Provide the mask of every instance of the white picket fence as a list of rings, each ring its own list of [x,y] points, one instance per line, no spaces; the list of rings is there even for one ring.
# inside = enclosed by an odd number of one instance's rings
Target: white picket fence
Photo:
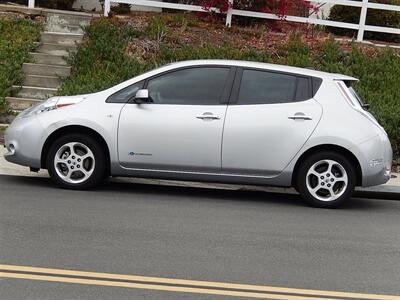
[[[386,10],[400,12],[400,6],[374,3],[367,0],[358,1],[346,0],[309,0],[310,2],[323,3],[338,4],[346,6],[359,7],[361,8],[359,23],[349,23],[305,17],[293,16],[285,16],[286,21],[328,26],[358,30],[357,41],[363,41],[364,33],[366,31],[378,32],[385,33],[400,34],[400,28],[383,27],[379,26],[366,25],[366,18],[368,9],[373,9]],[[122,3],[143,6],[158,8],[164,8],[189,11],[204,12],[202,6],[172,3],[150,0],[104,0],[104,15],[107,17],[110,11],[111,3]],[[231,27],[232,17],[235,16],[242,16],[275,20],[281,20],[276,14],[233,9],[233,0],[229,0],[231,3],[231,7],[226,13],[226,25]],[[35,0],[29,0],[28,4],[31,9],[35,6]],[[220,11],[216,8],[212,8],[212,12],[220,13]]]

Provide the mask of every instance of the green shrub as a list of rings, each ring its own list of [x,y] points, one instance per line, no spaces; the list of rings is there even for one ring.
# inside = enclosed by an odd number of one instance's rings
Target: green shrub
[[[165,20],[159,16],[153,16],[148,19],[148,23],[144,29],[144,34],[148,37],[153,40],[156,40],[160,42],[164,39],[167,33],[166,22],[166,20]]]
[[[40,24],[36,23],[32,20],[18,19],[10,17],[0,18],[0,113],[6,111],[5,98],[11,94],[11,89],[12,85],[16,85],[22,82],[24,75],[21,67],[23,62],[29,61],[29,52],[33,50],[35,41],[39,40],[40,30]]]
[[[366,20],[366,24],[370,25],[396,28],[400,28],[400,12],[372,9],[368,9]],[[339,5],[334,5],[330,11],[329,20],[350,23],[354,23],[358,24],[360,15],[361,8],[357,7],[351,7]],[[366,31],[364,34],[364,38],[393,42],[400,42],[400,35],[376,32],[370,32]],[[338,35],[357,36],[357,31],[355,30],[332,27],[327,27],[328,31]],[[400,0],[392,0],[393,4],[400,5]],[[387,3],[387,1],[377,0],[376,3]]]
[[[346,73],[346,61],[347,57],[346,53],[341,50],[339,46],[332,37],[320,45],[320,48],[314,58],[313,64],[316,69],[321,70],[328,72],[335,73]]]
[[[180,48],[171,48],[166,45],[161,45],[160,50],[156,59],[157,65],[161,65],[172,62],[178,61],[200,59],[228,59],[241,60],[269,62],[269,57],[267,53],[263,52],[260,53],[252,49],[243,51],[236,49],[229,45],[219,47],[211,44],[207,44],[200,47],[195,47],[192,45],[185,45]]]
[[[279,58],[278,63],[282,64],[295,66],[300,67],[310,67],[312,64],[310,54],[310,50],[308,46],[301,41],[301,35],[295,32],[289,35],[287,43],[283,44],[278,47],[278,54]]]

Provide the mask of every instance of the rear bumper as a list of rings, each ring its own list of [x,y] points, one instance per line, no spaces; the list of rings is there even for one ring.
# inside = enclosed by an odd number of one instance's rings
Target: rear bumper
[[[360,161],[362,172],[362,186],[365,187],[374,186],[386,183],[390,179],[391,175],[392,158],[393,154],[390,142],[387,136],[382,133],[364,142],[357,146],[357,149],[359,153]]]

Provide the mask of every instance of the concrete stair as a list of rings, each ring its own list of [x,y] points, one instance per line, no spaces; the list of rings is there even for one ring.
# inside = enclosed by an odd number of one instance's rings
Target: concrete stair
[[[26,75],[25,80],[24,78],[23,86],[32,86],[48,88],[54,88],[58,89],[61,85],[62,81],[60,77],[55,76],[35,75]]]
[[[53,65],[63,66],[67,65],[66,56],[58,55],[43,53],[30,53],[34,63],[38,64]]]
[[[62,14],[64,15],[49,13],[47,16],[47,21],[44,27],[45,31],[63,33],[79,34],[83,34],[83,27],[88,26],[90,23],[92,16],[75,14]]]
[[[13,86],[12,93],[12,97],[6,97],[6,100],[11,109],[15,111],[20,111],[35,105],[48,98],[56,94],[58,89],[62,85],[62,80],[70,75],[72,69],[67,64],[66,59],[71,52],[76,51],[77,44],[81,42],[83,38],[83,27],[89,25],[92,17],[93,16],[82,13],[68,12],[46,12],[46,22],[44,26],[44,30],[41,34],[40,43],[38,43],[35,51],[31,53],[32,62],[23,64],[22,69],[25,74],[25,78],[21,86]]]
[[[13,86],[13,94],[18,95],[18,97],[27,98],[32,99],[45,100],[52,96],[54,96],[58,89],[56,88],[46,88],[42,87],[26,86]]]
[[[47,13],[46,20],[46,24],[51,27],[51,26],[58,25],[63,24],[61,25],[78,26],[85,26],[89,25],[91,20],[91,16],[90,15],[78,14],[73,14],[67,13],[63,14],[55,13]]]
[[[84,33],[82,27],[77,25],[59,24],[46,25],[44,27],[45,30],[47,31],[65,33],[69,33],[82,34]]]
[[[36,50],[36,52],[41,53],[54,55],[59,56],[68,56],[70,52],[72,52],[76,50],[76,45],[66,44],[61,44],[45,43],[41,43]]]
[[[82,38],[83,38],[83,34],[66,33],[48,32],[43,32],[41,35],[41,42],[44,43],[54,44],[63,45],[74,46],[76,42],[77,43],[81,42]]]
[[[53,65],[40,64],[28,63],[24,63],[23,66],[23,70],[26,75],[35,75],[52,76],[67,77],[69,76],[71,71],[71,67],[67,66]]]

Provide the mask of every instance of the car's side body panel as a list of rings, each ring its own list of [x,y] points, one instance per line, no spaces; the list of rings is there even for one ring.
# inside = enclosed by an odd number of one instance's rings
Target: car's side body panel
[[[122,167],[126,168],[153,169],[183,171],[221,172],[221,146],[223,127],[227,105],[182,105],[126,104],[122,110],[120,117],[118,137],[118,146],[119,160]],[[205,113],[219,119],[200,119]]]

